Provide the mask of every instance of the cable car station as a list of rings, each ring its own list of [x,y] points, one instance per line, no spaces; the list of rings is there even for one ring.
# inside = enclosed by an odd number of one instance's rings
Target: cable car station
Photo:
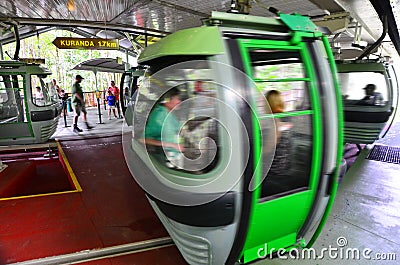
[[[157,264],[190,265],[280,264],[397,264],[400,257],[400,187],[396,177],[400,167],[399,78],[400,56],[399,17],[400,7],[395,1],[381,0],[212,1],[203,3],[188,1],[106,1],[54,0],[36,1],[6,0],[0,7],[0,264],[15,265],[53,264]]]

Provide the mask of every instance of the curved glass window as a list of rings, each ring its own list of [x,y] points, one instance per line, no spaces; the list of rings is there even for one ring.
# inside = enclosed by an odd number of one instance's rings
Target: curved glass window
[[[308,188],[312,162],[312,123],[311,108],[308,93],[308,84],[310,80],[306,75],[304,63],[298,51],[261,49],[254,49],[249,51],[251,62],[253,79],[259,92],[257,100],[258,117],[260,122],[263,139],[262,157],[263,165],[263,179],[261,193],[262,200],[267,200],[282,196],[286,194],[301,191]],[[271,141],[270,135],[275,135],[275,141]],[[272,118],[275,126],[270,126]],[[269,158],[273,157],[271,164]]]
[[[37,75],[31,75],[31,88],[32,100],[33,104],[37,105],[38,106],[48,106],[53,104],[57,101],[52,97],[52,93],[49,89],[47,85],[42,77]]]
[[[158,166],[192,174],[205,174],[214,168],[218,160],[218,124],[215,118],[217,114],[216,100],[218,85],[212,82],[211,75],[212,73],[207,61],[193,63],[189,62],[185,63],[183,68],[174,66],[174,60],[169,60],[171,67],[166,67],[162,70],[151,75],[147,74],[138,90],[138,94],[135,105],[134,127],[134,138],[145,147],[147,152],[152,160],[157,161]],[[148,71],[153,71],[159,65],[155,64],[153,68],[151,64]]]
[[[356,105],[364,105],[385,106],[388,102],[388,89],[384,73],[380,72],[347,72],[345,73],[338,73],[339,81],[340,82],[343,100],[345,106]]]
[[[273,50],[260,50],[250,50],[250,57],[252,60],[252,64],[253,78],[256,83],[257,89],[264,95],[269,91],[274,90],[279,91],[282,95],[284,102],[286,112],[310,109],[309,99],[304,86],[305,79],[304,66],[300,59],[300,55],[298,52],[294,52]],[[260,98],[258,101],[258,108],[260,115],[269,112],[265,108],[265,98]]]
[[[0,123],[4,123],[25,122],[27,121],[24,97],[24,75],[0,75]]]

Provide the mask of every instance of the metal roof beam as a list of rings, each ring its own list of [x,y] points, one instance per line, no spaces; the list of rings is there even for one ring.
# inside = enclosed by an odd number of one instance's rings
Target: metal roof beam
[[[48,26],[50,27],[45,27],[31,31],[25,33],[21,33],[20,35],[20,39],[24,39],[27,38],[50,31],[55,29],[57,28],[53,27]],[[15,37],[14,34],[11,34],[11,36],[5,38],[0,40],[0,44],[3,45],[5,45],[11,43],[15,41]]]
[[[109,24],[105,25],[104,22],[94,21],[68,20],[60,19],[56,19],[18,18],[13,18],[9,19],[5,18],[0,18],[0,21],[14,21],[21,25],[38,25],[43,26],[66,27],[82,27],[89,28],[104,29],[116,31],[122,31],[131,33],[144,35],[161,37],[165,36],[169,34],[169,32],[162,31],[154,29],[144,28],[130,25],[120,24]]]
[[[153,2],[170,8],[188,13],[202,17],[208,18],[211,15],[207,13],[205,13],[187,8],[183,6],[172,3],[167,1],[157,0],[153,0]]]

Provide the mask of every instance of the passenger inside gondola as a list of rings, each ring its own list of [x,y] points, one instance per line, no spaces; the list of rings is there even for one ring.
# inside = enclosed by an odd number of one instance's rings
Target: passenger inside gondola
[[[201,174],[207,172],[213,168],[217,162],[217,150],[216,143],[218,142],[217,131],[217,124],[214,118],[215,106],[211,99],[215,97],[215,91],[211,90],[204,90],[200,93],[186,87],[175,87],[163,95],[154,106],[147,119],[143,139],[140,141],[146,145],[146,149],[149,154],[163,165],[171,169],[189,172],[192,174]]]
[[[209,76],[213,73],[205,61],[200,61],[193,67],[192,63],[168,69],[168,71],[157,71],[160,65],[148,69],[143,80],[139,80],[141,84],[133,97],[135,101],[135,114],[133,118],[134,136],[139,143],[144,144],[150,159],[154,161],[156,166],[164,167],[184,173],[199,175],[211,171],[218,163],[219,158],[218,145],[219,124],[217,120],[217,92],[219,85],[212,82]]]
[[[35,98],[38,99],[43,99],[43,93],[41,91],[41,87],[39,86],[36,87]]]
[[[312,127],[310,116],[286,117],[283,114],[288,112],[286,104],[290,99],[290,94],[284,94],[278,90],[270,90],[265,95],[268,106],[266,106],[266,113],[274,114],[273,118],[275,125],[272,129],[270,126],[264,125],[263,138],[267,138],[263,142],[263,159],[265,164],[263,166],[263,178],[261,193],[261,197],[267,200],[278,197],[288,193],[306,189],[308,185],[308,177],[310,173],[312,143],[311,132]],[[276,135],[274,141],[267,136],[272,134]]]
[[[384,105],[383,97],[381,93],[377,92],[376,91],[376,85],[374,84],[368,84],[362,89],[365,91],[365,95],[358,103],[358,105],[375,105],[379,106]]]
[[[384,76],[382,73],[374,72],[343,72],[338,74],[342,95],[343,103],[344,107],[361,106],[369,106],[382,107],[387,105],[390,94],[388,88],[389,88]]]
[[[268,174],[275,175],[286,175],[290,165],[289,155],[291,146],[290,139],[290,124],[283,122],[278,118],[275,119],[276,133],[276,148],[273,161]],[[285,108],[285,104],[280,92],[276,90],[269,90],[265,96],[270,108],[272,113],[283,113]]]
[[[42,94],[41,88],[40,86],[36,86],[36,90],[34,95],[33,97],[34,99],[34,103],[37,105],[45,105],[43,93]]]
[[[179,95],[179,89],[173,88],[166,93],[150,113],[146,125],[144,133],[144,142],[146,145],[148,151],[161,161],[165,161],[166,166],[172,168],[182,168],[182,154],[184,147],[179,142],[179,133],[181,126],[179,121],[174,113],[170,113],[173,109],[179,105],[181,101]],[[164,150],[166,151],[164,157]]]

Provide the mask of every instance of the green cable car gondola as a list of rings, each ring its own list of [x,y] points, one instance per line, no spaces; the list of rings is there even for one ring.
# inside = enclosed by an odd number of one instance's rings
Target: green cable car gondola
[[[386,62],[367,60],[359,60],[357,61],[343,61],[337,63],[339,81],[341,85],[344,111],[344,139],[346,143],[361,144],[371,144],[385,134],[390,127],[391,122],[390,117],[394,117],[393,112],[397,103],[398,88],[397,77],[394,71],[393,66]]]
[[[49,90],[44,79],[52,74],[49,70],[37,64],[33,64],[19,61],[0,61],[0,145],[29,144],[41,143],[45,142],[53,135],[56,130],[61,109],[58,96],[55,92]]]
[[[178,31],[147,47],[139,57],[139,63],[148,67],[134,107],[132,133],[124,133],[124,150],[128,165],[135,179],[145,191],[152,206],[184,257],[189,264],[222,264],[247,263],[258,259],[276,255],[279,248],[309,247],[313,244],[323,227],[336,194],[342,151],[342,135],[341,100],[335,73],[335,65],[327,39],[307,17],[282,14],[277,19],[245,15],[213,12],[211,18],[201,27]],[[281,94],[284,110],[277,112],[266,103],[265,95]]]

